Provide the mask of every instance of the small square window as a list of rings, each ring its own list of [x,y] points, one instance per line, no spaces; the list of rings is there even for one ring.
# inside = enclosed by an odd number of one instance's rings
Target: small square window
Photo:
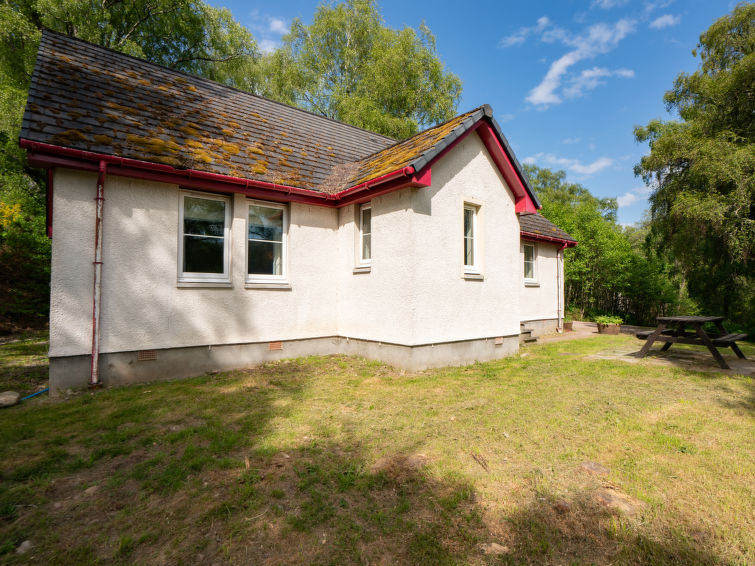
[[[247,260],[247,282],[284,282],[286,277],[286,265],[287,209],[284,204],[255,202],[249,204],[248,215]]]
[[[230,200],[226,198],[192,193],[180,193],[180,204],[179,282],[229,282],[230,204]]]

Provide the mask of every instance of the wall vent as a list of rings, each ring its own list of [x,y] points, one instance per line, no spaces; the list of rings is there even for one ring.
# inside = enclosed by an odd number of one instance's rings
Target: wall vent
[[[143,350],[137,352],[137,361],[149,361],[157,359],[157,354],[155,350]]]
[[[504,341],[503,337],[496,337],[495,340],[495,345],[502,345]]]
[[[270,342],[269,345],[269,351],[282,350],[282,344],[281,340],[276,342]]]

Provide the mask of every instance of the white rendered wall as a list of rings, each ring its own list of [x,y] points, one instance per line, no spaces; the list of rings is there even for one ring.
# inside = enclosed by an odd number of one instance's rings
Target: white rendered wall
[[[553,269],[546,254],[538,254],[541,288],[523,289],[519,229],[512,196],[478,136],[472,133],[432,167],[432,187],[400,190],[372,200],[372,270],[355,274],[357,245],[356,206],[335,209],[291,203],[289,207],[288,272],[291,289],[245,289],[247,199],[241,195],[232,196],[231,288],[182,288],[177,283],[179,226],[179,188],[174,185],[108,176],[105,185],[101,335],[101,352],[110,352],[312,338],[335,335],[406,345],[417,345],[519,334],[519,320],[555,317],[555,248],[551,247]],[[91,312],[95,174],[59,169],[54,174],[54,201],[50,356],[87,355],[91,350]],[[477,229],[479,266],[483,280],[471,280],[463,276],[463,203],[479,206]],[[520,309],[520,299],[531,305]]]
[[[517,304],[521,274],[519,247],[519,229],[514,210],[514,200],[504,181],[477,135],[472,133],[432,167],[432,187],[402,190],[372,199],[372,267],[369,273],[352,273],[355,263],[355,205],[341,210],[339,243],[345,252],[341,254],[339,298],[339,334],[344,336],[413,345],[519,334],[519,310]],[[463,208],[465,201],[480,206],[478,229],[480,264],[483,281],[463,278]]]
[[[523,270],[524,254],[524,242],[520,247],[520,271],[521,275],[520,284],[520,309],[522,321],[548,319],[554,319],[558,317],[559,309],[559,292],[563,293],[563,277],[556,274],[560,266],[557,260],[558,246],[540,242],[525,242],[529,244],[534,244],[536,257],[535,272],[536,285],[526,286],[524,282]],[[559,290],[557,281],[561,281],[561,289]],[[560,309],[563,313],[563,303]]]
[[[182,288],[177,285],[179,191],[177,186],[112,176],[108,176],[105,185],[101,327],[101,349],[102,353],[211,344],[224,344],[328,336],[336,334],[336,275],[331,268],[337,263],[336,210],[297,204],[290,204],[289,258],[291,290],[245,289],[245,271],[247,199],[240,195],[232,196],[231,288]],[[58,168],[54,180],[54,205],[50,356],[87,354],[91,352],[91,313],[95,175]]]

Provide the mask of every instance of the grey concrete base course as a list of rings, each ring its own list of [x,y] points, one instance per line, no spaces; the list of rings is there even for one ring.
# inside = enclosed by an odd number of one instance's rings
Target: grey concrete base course
[[[532,336],[536,337],[557,332],[558,328],[558,321],[555,319],[539,319],[537,320],[521,321],[525,328],[532,330]]]
[[[501,339],[489,338],[411,346],[334,336],[280,342],[281,349],[270,350],[270,342],[186,347],[155,350],[155,359],[140,361],[136,351],[100,354],[100,381],[106,387],[191,377],[214,371],[222,371],[254,366],[269,361],[313,355],[347,354],[379,360],[394,366],[414,371],[437,367],[465,365],[479,361],[488,361],[515,354],[519,347],[518,334]],[[50,357],[49,384],[51,393],[86,387],[89,383],[91,355]]]

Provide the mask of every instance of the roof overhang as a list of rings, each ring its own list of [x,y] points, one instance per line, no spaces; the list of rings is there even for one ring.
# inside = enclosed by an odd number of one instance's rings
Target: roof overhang
[[[184,187],[222,193],[239,193],[256,198],[265,198],[282,202],[297,202],[326,207],[340,207],[368,201],[382,194],[410,187],[419,188],[431,186],[432,165],[474,131],[478,134],[514,198],[516,213],[535,213],[540,206],[506,141],[492,116],[492,110],[487,105],[475,113],[436,146],[409,165],[384,175],[334,193],[327,193],[280,184],[188,169],[177,169],[169,165],[121,157],[39,142],[21,138],[20,146],[26,149],[28,162],[33,166],[47,168],[62,167],[97,172],[100,163],[105,162],[109,174],[175,184]]]
[[[576,247],[578,243],[577,241],[554,237],[536,233],[528,232],[520,229],[520,236],[522,240],[548,243],[560,246],[564,248]]]

